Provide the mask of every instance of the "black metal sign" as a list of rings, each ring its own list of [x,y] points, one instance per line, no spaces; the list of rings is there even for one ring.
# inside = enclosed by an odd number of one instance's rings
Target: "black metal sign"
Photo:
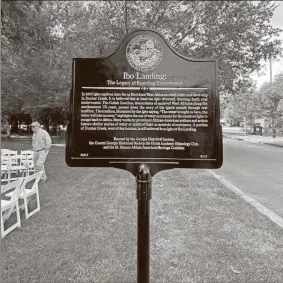
[[[172,49],[164,37],[154,30],[138,30],[127,36],[116,51],[110,55],[102,58],[73,58],[72,88],[71,93],[71,116],[68,127],[66,154],[66,161],[69,166],[80,167],[114,167],[124,169],[136,174],[139,164],[144,163],[150,164],[152,175],[161,170],[180,167],[187,168],[219,168],[222,164],[222,135],[220,123],[219,104],[219,97],[217,93],[217,59],[195,59],[185,57]]]

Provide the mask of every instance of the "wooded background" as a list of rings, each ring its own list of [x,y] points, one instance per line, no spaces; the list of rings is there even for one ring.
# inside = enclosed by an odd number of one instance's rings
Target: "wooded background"
[[[173,48],[188,57],[204,58],[215,57],[219,63],[219,92],[221,96],[221,114],[229,119],[239,119],[268,116],[272,118],[274,125],[282,120],[283,108],[283,73],[279,74],[272,84],[266,82],[260,90],[256,90],[254,82],[250,78],[250,74],[261,69],[260,61],[282,57],[282,43],[278,38],[282,30],[271,26],[270,20],[276,7],[272,1],[1,1],[1,20],[2,24],[1,45],[2,49],[1,64],[1,113],[2,125],[10,134],[8,125],[11,124],[11,133],[18,133],[20,124],[29,124],[34,120],[41,121],[49,131],[51,126],[66,125],[69,111],[69,91],[71,87],[71,69],[72,57],[99,57],[115,49],[124,37],[133,30],[143,28],[154,28],[165,36]]]

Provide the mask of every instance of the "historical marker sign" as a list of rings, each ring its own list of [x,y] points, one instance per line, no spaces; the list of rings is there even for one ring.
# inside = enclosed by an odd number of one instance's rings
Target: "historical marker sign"
[[[128,35],[117,50],[109,56],[101,58],[73,58],[73,71],[71,97],[71,115],[68,131],[66,154],[66,161],[69,166],[84,167],[115,167],[128,170],[136,174],[139,163],[149,163],[153,175],[160,170],[179,167],[188,168],[219,168],[222,164],[222,136],[219,111],[219,97],[217,93],[217,59],[194,59],[185,57],[173,50],[161,34],[152,30],[139,30]]]

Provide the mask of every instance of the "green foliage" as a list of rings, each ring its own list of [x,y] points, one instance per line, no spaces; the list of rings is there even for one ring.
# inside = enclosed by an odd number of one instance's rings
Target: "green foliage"
[[[153,28],[162,32],[174,48],[186,56],[199,58],[216,57],[219,61],[219,89],[221,94],[233,93],[238,91],[237,83],[245,80],[248,75],[260,68],[260,60],[270,56],[275,57],[282,53],[281,42],[276,38],[280,33],[280,29],[271,28],[270,20],[276,7],[271,1],[261,1],[257,3],[250,1],[135,1],[125,5],[123,1],[102,1],[98,6],[97,1],[93,1],[88,5],[93,8],[99,6],[97,17],[100,24],[95,30],[105,38],[103,48],[107,50],[116,45],[125,34],[137,28]]]
[[[238,122],[253,120],[254,118],[259,116],[260,104],[260,99],[258,94],[255,90],[254,85],[250,81],[245,84],[241,84],[241,90],[237,95],[231,96],[228,99],[226,107],[224,111],[224,116],[227,121],[231,121]]]
[[[272,119],[273,126],[275,126],[283,116],[283,73],[279,73],[275,78],[273,82],[267,82],[263,84],[261,88],[256,92],[255,87],[250,84],[248,84],[245,88],[242,84],[241,89],[242,91],[235,96],[229,97],[228,102],[226,100],[225,110],[223,110],[225,118],[229,120],[236,121],[242,121],[243,119],[252,120],[256,117],[256,118],[260,118],[267,117]]]
[[[260,69],[260,60],[271,57],[275,58],[282,53],[281,43],[276,37],[280,34],[280,30],[271,27],[270,20],[276,7],[272,1],[107,1],[2,1],[1,9],[2,33],[1,37],[2,45],[1,69],[2,75],[2,114],[7,118],[19,113],[29,113],[33,119],[59,120],[67,115],[69,90],[71,86],[71,62],[73,57],[99,57],[116,48],[125,35],[136,29],[145,28],[153,28],[163,33],[173,47],[181,53],[191,57],[216,57],[219,61],[219,92],[222,96],[237,95],[241,96],[243,86],[248,83],[246,78],[253,72]],[[62,115],[60,119],[49,112],[56,107]]]
[[[4,1],[2,7],[2,67],[2,90],[1,94],[2,106],[2,115],[7,118],[12,117],[18,118],[20,113],[24,113],[28,114],[35,119],[39,119],[42,115],[42,109],[48,108],[52,109],[55,106],[66,107],[66,90],[68,86],[63,80],[59,80],[60,76],[60,66],[57,59],[58,45],[57,47],[58,39],[54,33],[56,26],[55,22],[51,21],[55,13],[51,13],[50,5],[55,5],[55,2],[51,4],[39,1],[26,1],[22,2]]]
[[[281,118],[283,115],[283,71],[276,76],[275,77],[274,82],[265,83],[260,89],[259,91],[259,95],[261,100],[261,110],[260,110],[262,115],[272,118],[273,124],[275,124],[277,120]]]

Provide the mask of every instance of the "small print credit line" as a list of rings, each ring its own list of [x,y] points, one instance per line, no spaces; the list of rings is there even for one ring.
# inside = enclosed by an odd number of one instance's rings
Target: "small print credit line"
[[[145,163],[151,163],[166,164],[179,164],[179,162],[169,162],[169,161],[167,162],[163,161],[165,162],[155,161],[148,161]],[[140,161],[109,161],[110,164],[115,163],[140,163]]]
[[[209,161],[215,161],[218,159],[210,159],[202,158],[198,159],[188,158],[122,158],[104,157],[72,157],[72,159],[105,159],[107,160],[112,159],[113,161],[118,160],[178,160],[180,161],[185,160],[189,160],[196,161],[194,160]]]

